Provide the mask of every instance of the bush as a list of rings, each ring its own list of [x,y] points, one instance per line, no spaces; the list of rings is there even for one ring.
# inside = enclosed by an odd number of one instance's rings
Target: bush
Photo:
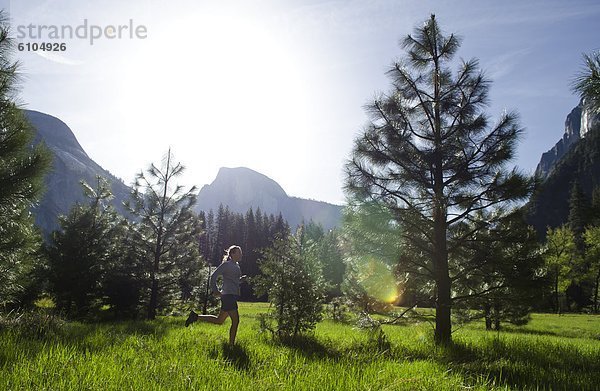
[[[262,275],[252,280],[258,296],[265,294],[272,305],[269,313],[260,318],[261,331],[269,330],[276,337],[280,339],[291,337],[312,330],[322,318],[323,292],[323,281],[317,261],[309,255],[314,253],[301,244],[302,231],[300,229],[297,234],[275,240],[274,245],[263,252],[263,258],[258,262]]]

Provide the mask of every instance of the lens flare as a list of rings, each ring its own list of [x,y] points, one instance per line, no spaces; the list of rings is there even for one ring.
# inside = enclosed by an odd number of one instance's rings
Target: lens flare
[[[388,265],[374,258],[370,257],[359,263],[358,268],[359,283],[369,296],[373,297],[382,302],[392,303],[397,300],[399,293],[395,276],[390,269]]]

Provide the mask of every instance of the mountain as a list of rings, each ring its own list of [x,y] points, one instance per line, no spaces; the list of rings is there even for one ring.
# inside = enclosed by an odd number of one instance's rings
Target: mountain
[[[536,172],[542,180],[528,205],[528,222],[534,226],[540,237],[544,237],[548,227],[555,228],[567,222],[569,211],[569,198],[573,184],[576,180],[589,200],[593,190],[596,186],[600,186],[600,115],[593,116],[587,108],[581,104],[566,117],[565,134],[553,149],[543,154]]]
[[[94,186],[96,176],[102,176],[109,181],[114,198],[112,202],[119,212],[124,213],[122,203],[129,198],[131,189],[120,180],[92,160],[82,148],[72,131],[63,121],[50,115],[36,111],[24,110],[25,115],[34,128],[36,133],[34,144],[42,142],[52,151],[53,159],[52,167],[45,179],[46,190],[43,197],[33,211],[36,219],[36,223],[43,233],[48,234],[58,227],[58,216],[66,214],[76,202],[86,202],[80,183],[83,180]],[[220,204],[227,205],[232,212],[245,213],[251,206],[255,211],[258,207],[267,214],[281,214],[293,228],[303,221],[312,220],[322,224],[324,228],[329,229],[338,225],[341,219],[341,207],[327,203],[288,196],[279,184],[262,174],[247,168],[221,168],[215,180],[209,185],[205,185],[198,194],[197,210],[217,210]]]
[[[196,209],[200,211],[217,210],[220,204],[227,205],[232,212],[245,213],[252,207],[256,211],[257,207],[264,213],[278,215],[280,212],[292,227],[299,225],[303,220],[307,222],[311,220],[322,225],[327,230],[339,225],[341,218],[341,211],[342,207],[328,203],[288,196],[278,183],[264,175],[247,168],[239,167],[237,168],[220,168],[216,178],[210,185],[203,186],[198,195]]]
[[[46,235],[58,227],[58,216],[66,214],[74,204],[85,200],[80,182],[84,180],[93,187],[96,181],[96,176],[100,175],[109,181],[114,196],[113,203],[119,211],[123,212],[122,202],[128,198],[130,190],[123,182],[104,169],[89,157],[78,142],[70,128],[63,122],[57,118],[41,112],[29,110],[24,110],[25,115],[34,128],[36,133],[33,143],[43,142],[51,150],[53,157],[52,167],[45,179],[45,194],[33,211],[36,223]]]
[[[590,109],[581,101],[567,116],[565,121],[563,137],[558,141],[552,149],[542,154],[541,159],[536,168],[536,175],[543,179],[547,178],[554,167],[570,149],[574,145],[590,131],[590,129],[600,122],[600,115],[594,115]]]

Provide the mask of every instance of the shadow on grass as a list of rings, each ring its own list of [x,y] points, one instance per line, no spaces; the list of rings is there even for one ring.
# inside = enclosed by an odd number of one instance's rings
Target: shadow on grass
[[[310,334],[305,334],[279,339],[269,339],[267,343],[275,347],[284,347],[309,359],[314,360],[330,360],[336,362],[350,360],[354,362],[369,363],[382,358],[387,359],[395,359],[405,356],[398,355],[396,349],[392,348],[387,338],[383,341],[376,336],[365,341],[349,345],[342,346],[336,345],[334,341],[319,338]]]
[[[561,332],[557,332],[545,330],[544,331],[540,330],[524,329],[516,327],[506,327],[503,331],[508,333],[529,335],[548,336],[564,338],[574,338],[578,339],[582,338],[595,339],[600,340],[600,333],[593,334],[586,330],[578,332],[578,330],[571,330],[567,332],[563,331]]]
[[[251,368],[251,363],[249,355],[244,347],[238,344],[232,346],[226,342],[222,342],[220,346],[216,346],[210,351],[209,356],[214,359],[221,359],[228,364],[240,371],[248,372]]]
[[[283,338],[279,340],[273,341],[274,344],[286,347],[295,352],[299,353],[308,358],[313,359],[329,359],[338,360],[341,358],[341,354],[332,347],[325,344],[312,335],[298,335],[296,336]]]
[[[577,347],[558,343],[559,342],[545,343],[537,341],[509,340],[501,338],[487,340],[479,345],[472,345],[458,342],[449,347],[439,349],[434,359],[443,363],[458,371],[463,373],[467,380],[485,379],[492,384],[503,384],[520,389],[554,389],[577,390],[597,390],[600,383],[600,353],[596,352],[584,351]]]

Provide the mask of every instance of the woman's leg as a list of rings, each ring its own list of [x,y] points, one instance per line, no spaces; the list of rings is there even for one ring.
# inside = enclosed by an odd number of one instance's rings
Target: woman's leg
[[[236,336],[239,323],[239,316],[237,308],[236,310],[232,310],[227,312],[232,321],[230,329],[230,345],[234,345],[235,343]]]
[[[215,324],[222,325],[229,315],[228,312],[221,310],[218,316],[210,315],[199,315],[198,318],[199,321],[202,321]]]

